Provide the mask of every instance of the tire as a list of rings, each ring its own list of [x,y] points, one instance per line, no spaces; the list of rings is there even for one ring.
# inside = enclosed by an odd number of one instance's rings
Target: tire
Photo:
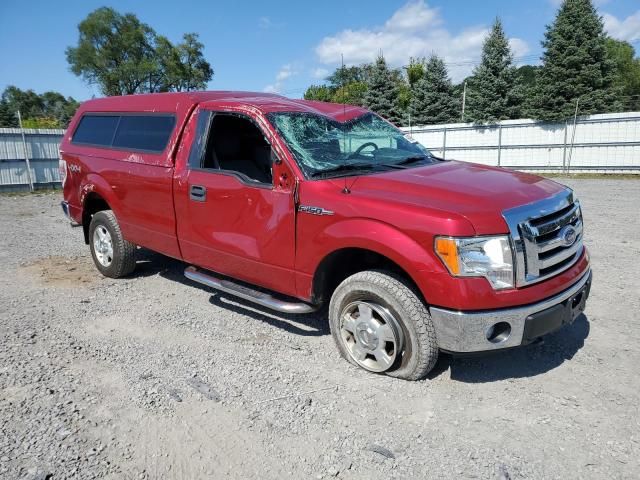
[[[337,287],[332,296],[329,307],[329,320],[331,333],[342,356],[353,364],[370,371],[381,373],[398,378],[409,380],[423,379],[436,364],[439,353],[435,331],[430,315],[425,305],[412,289],[400,278],[390,273],[372,270],[357,273],[347,278]],[[368,307],[372,309],[371,316],[368,311]],[[388,325],[390,329],[383,326]]]
[[[129,242],[123,238],[119,225],[113,211],[109,210],[104,210],[94,214],[90,223],[89,232],[89,243],[93,260],[97,268],[104,276],[112,278],[118,278],[123,277],[132,273],[136,265],[136,245]]]

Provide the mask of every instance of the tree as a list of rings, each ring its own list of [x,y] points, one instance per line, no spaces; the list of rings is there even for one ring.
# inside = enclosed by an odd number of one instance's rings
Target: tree
[[[19,126],[15,114],[20,110],[23,121],[23,126],[30,128],[66,128],[79,105],[77,101],[71,97],[66,98],[58,92],[49,91],[39,95],[32,90],[24,91],[14,86],[8,86],[3,92],[1,97],[2,113],[0,117],[5,117],[2,121],[3,126]]]
[[[491,32],[484,42],[482,51],[481,62],[474,70],[473,74],[468,80],[466,117],[477,123],[494,123],[500,120],[519,118],[522,102],[522,92],[516,81],[516,69],[513,64],[513,55],[507,38],[503,29],[501,21],[497,18],[494,23]]]
[[[366,65],[361,65],[359,66],[343,66],[336,68],[334,72],[326,78],[327,81],[332,88],[337,89],[352,83],[365,83],[367,79]]]
[[[579,99],[579,113],[584,114],[604,113],[618,110],[620,106],[615,85],[615,64],[607,55],[606,42],[602,19],[598,14],[591,0],[564,0],[553,23],[547,27],[542,45],[544,49],[542,60],[543,64],[538,74],[536,85],[529,109],[536,119],[548,121],[560,121],[572,116]]]
[[[18,123],[15,112],[12,111],[8,103],[4,100],[0,100],[0,127],[18,127]]]
[[[635,58],[635,51],[632,45],[627,42],[615,40],[611,38],[607,38],[606,43],[607,54],[613,62],[615,66],[615,77],[614,84],[620,91],[624,110],[635,111],[640,110],[640,58]]]
[[[157,36],[156,40],[155,53],[158,63],[158,68],[151,80],[149,91],[153,92],[201,90],[206,88],[207,82],[213,77],[213,71],[209,63],[204,59],[202,50],[204,46],[198,39],[198,35],[194,33],[183,34],[183,42],[174,46],[165,36]]]
[[[304,100],[310,100],[327,102],[331,102],[333,97],[334,92],[331,89],[331,88],[325,85],[312,85],[308,87],[303,96]]]
[[[361,81],[358,81],[349,83],[342,87],[337,88],[331,97],[331,101],[335,103],[343,103],[351,105],[364,106],[365,104],[365,97],[368,87],[366,83]]]
[[[51,91],[47,91],[40,96],[43,104],[43,117],[54,119],[57,123],[57,127],[41,127],[44,128],[66,128],[78,107],[81,104],[72,97],[65,98],[61,93]]]
[[[2,101],[6,102],[9,108],[14,114],[18,111],[20,111],[23,118],[37,117],[43,114],[44,108],[43,102],[39,95],[32,90],[28,90],[24,91],[12,85],[6,87],[2,94]]]
[[[381,53],[377,58],[371,70],[368,80],[368,89],[364,98],[366,106],[386,119],[393,123],[400,123],[402,119],[402,113],[398,103],[398,94],[399,86],[398,79],[402,75],[389,69]]]
[[[23,119],[22,124],[23,128],[44,129],[56,129],[61,128],[61,126],[58,121],[58,120],[52,117],[45,117],[35,117]]]
[[[423,78],[425,74],[426,66],[427,62],[424,57],[418,58],[410,57],[409,64],[405,67],[406,73],[407,81],[410,87],[413,88],[419,80]]]
[[[412,95],[409,107],[409,111],[411,115],[411,123],[421,125],[453,122],[458,118],[460,106],[458,100],[454,97],[453,86],[449,77],[445,63],[441,58],[433,55],[425,65],[423,76],[415,84],[412,90]]]
[[[121,14],[111,8],[102,7],[89,14],[78,26],[80,36],[77,46],[67,48],[66,55],[72,71],[89,83],[98,85],[104,95],[117,95],[174,90],[178,91],[200,89],[204,88],[213,75],[213,70],[203,55],[203,44],[198,41],[198,34],[188,33],[183,36],[183,42],[174,46],[166,37],[158,36],[150,26],[142,22],[133,14]]]
[[[132,14],[121,15],[112,8],[102,7],[89,14],[78,26],[80,36],[77,46],[67,48],[66,52],[67,60],[71,67],[71,71],[89,83],[99,85],[104,95],[134,94],[144,90],[157,68],[154,54],[155,32],[147,25],[141,22]]]

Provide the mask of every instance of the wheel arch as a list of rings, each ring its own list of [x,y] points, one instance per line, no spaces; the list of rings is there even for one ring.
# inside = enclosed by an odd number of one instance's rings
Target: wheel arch
[[[80,192],[80,202],[82,206],[82,224],[85,243],[89,244],[89,228],[92,217],[99,211],[110,210],[115,210],[117,201],[106,181],[98,175],[91,175],[87,177],[87,182],[82,185]]]
[[[360,247],[345,247],[333,251],[326,255],[319,263],[314,273],[312,283],[312,302],[318,304],[327,302],[336,288],[343,280],[356,273],[368,270],[377,270],[386,271],[406,281],[409,287],[426,303],[427,301],[413,276],[400,263],[386,255],[373,249]]]

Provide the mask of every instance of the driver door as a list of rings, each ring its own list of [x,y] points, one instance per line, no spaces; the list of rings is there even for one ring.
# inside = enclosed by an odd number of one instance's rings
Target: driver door
[[[195,265],[277,291],[295,296],[294,267],[295,218],[292,175],[287,165],[277,158],[257,121],[248,114],[202,108],[194,114],[185,134],[185,144],[191,145],[191,149],[180,153],[176,166],[175,197],[178,237],[183,259]]]

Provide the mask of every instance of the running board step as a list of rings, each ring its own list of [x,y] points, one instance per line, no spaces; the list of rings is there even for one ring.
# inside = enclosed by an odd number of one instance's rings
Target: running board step
[[[190,266],[185,269],[184,274],[187,278],[194,281],[238,297],[276,311],[295,314],[301,314],[310,313],[318,309],[314,306],[301,302],[290,302],[276,298],[268,293],[260,291],[226,280],[221,279],[200,271],[195,266]]]

